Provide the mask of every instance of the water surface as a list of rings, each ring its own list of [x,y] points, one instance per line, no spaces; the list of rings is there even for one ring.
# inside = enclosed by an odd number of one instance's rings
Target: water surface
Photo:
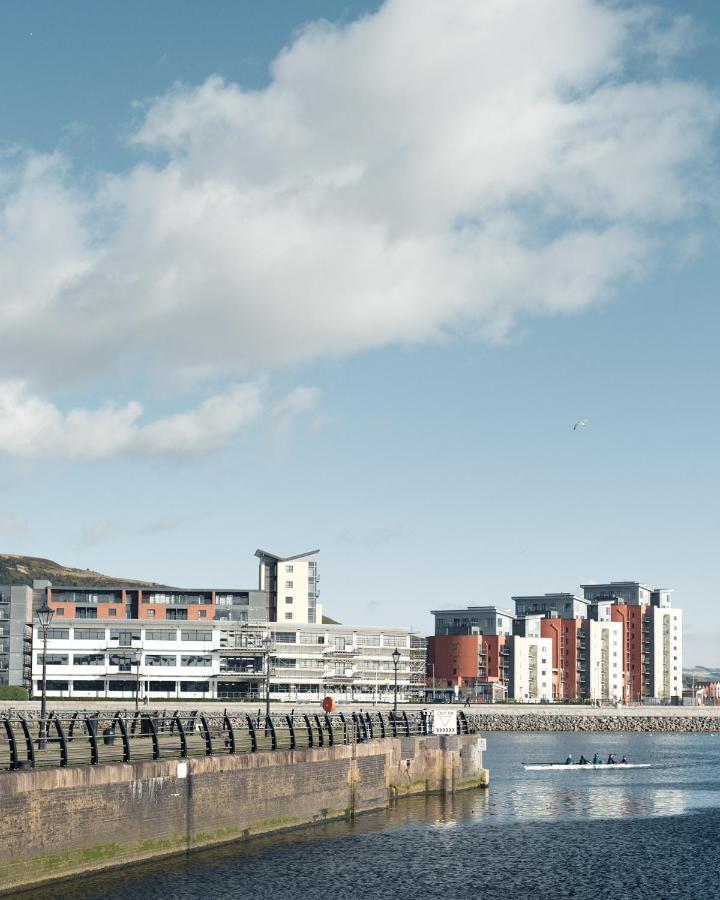
[[[611,898],[720,898],[717,845],[720,834],[720,737],[710,734],[489,734],[486,762],[491,772],[491,789],[449,796],[401,800],[389,810],[360,816],[352,823],[340,822],[200,852],[56,885],[51,895],[62,900],[117,900],[215,898],[440,898],[450,900],[465,898],[572,898],[576,900]],[[633,762],[652,762],[651,769],[525,772],[521,762],[563,761],[569,751],[576,757],[610,752]],[[47,889],[22,894],[28,898],[48,897]]]

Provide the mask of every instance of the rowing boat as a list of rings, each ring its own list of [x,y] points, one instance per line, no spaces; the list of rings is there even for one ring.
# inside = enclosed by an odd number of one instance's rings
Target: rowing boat
[[[629,763],[617,763],[611,764],[601,763],[596,764],[590,763],[586,764],[572,763],[574,764],[556,763],[548,763],[544,764],[523,764],[524,769],[529,770],[578,770],[601,769],[607,770],[645,768],[651,767],[650,763],[639,763],[635,764]]]

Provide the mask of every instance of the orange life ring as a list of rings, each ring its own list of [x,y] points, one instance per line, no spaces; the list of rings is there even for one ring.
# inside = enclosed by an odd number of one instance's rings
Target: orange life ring
[[[327,713],[333,712],[336,707],[336,702],[332,696],[326,696],[322,702],[322,706],[323,710]]]

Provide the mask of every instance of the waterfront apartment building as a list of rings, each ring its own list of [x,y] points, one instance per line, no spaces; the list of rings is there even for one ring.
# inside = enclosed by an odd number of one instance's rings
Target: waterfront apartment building
[[[485,698],[496,697],[495,686],[500,687],[500,694],[516,700],[597,700],[605,702],[634,701],[679,701],[682,696],[682,611],[671,606],[671,589],[651,588],[640,582],[624,581],[582,586],[583,597],[568,592],[514,597],[515,615],[492,606],[435,611],[435,636],[428,638],[428,674],[440,686]],[[531,662],[542,674],[542,645],[532,643],[540,639],[549,640],[549,685],[542,685],[542,676],[530,679]]]
[[[269,621],[286,621],[316,623],[322,623],[322,607],[319,601],[320,590],[317,557],[319,549],[288,557],[281,557],[258,549],[255,555],[260,559],[259,574],[259,588],[266,593],[268,600]]]
[[[262,625],[244,625],[230,621],[149,622],[146,618],[121,621],[75,619],[51,624],[48,635],[47,688],[50,697],[131,699],[135,697],[157,700],[206,699],[258,699],[264,697],[268,660],[270,667],[270,696],[272,700],[317,701],[329,694],[340,700],[388,701],[394,698],[395,668],[392,655],[396,647],[400,655],[397,670],[398,700],[421,695],[424,683],[424,647],[418,664],[418,637],[406,629],[336,625],[269,623]],[[42,630],[36,626],[32,670],[33,689],[39,694],[42,680]]]

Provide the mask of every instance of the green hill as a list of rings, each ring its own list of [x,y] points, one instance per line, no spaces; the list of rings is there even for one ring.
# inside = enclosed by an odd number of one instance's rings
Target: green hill
[[[168,587],[154,582],[139,581],[134,579],[112,577],[92,570],[67,567],[48,559],[10,554],[0,554],[0,584],[22,584],[31,585],[34,579],[47,579],[55,586],[61,587],[71,585],[103,586],[120,584],[129,585],[146,585],[156,587]]]

